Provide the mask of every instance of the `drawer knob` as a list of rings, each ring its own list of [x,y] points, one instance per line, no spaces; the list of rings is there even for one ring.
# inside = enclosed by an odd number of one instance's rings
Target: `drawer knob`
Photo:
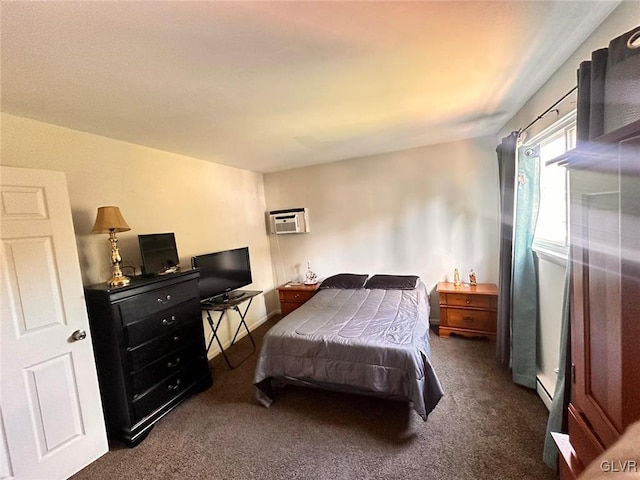
[[[181,380],[179,379],[177,379],[174,385],[168,385],[168,390],[170,391],[174,391],[178,389],[181,383]]]
[[[470,304],[471,302],[468,298],[466,301],[466,304]]]
[[[166,295],[165,299],[159,298],[157,299],[158,303],[165,304],[169,302],[171,298],[171,296],[170,295]]]
[[[169,326],[174,324],[176,320],[176,317],[172,315],[170,320],[164,319],[163,318],[162,324],[166,326]]]
[[[173,339],[176,343],[177,342],[180,340],[179,336],[174,336]]]
[[[175,362],[168,361],[167,366],[169,368],[173,368],[179,365],[180,363],[180,357],[176,357]]]
[[[299,298],[299,294],[297,293],[295,293],[294,296],[294,298],[297,298],[295,299]]]

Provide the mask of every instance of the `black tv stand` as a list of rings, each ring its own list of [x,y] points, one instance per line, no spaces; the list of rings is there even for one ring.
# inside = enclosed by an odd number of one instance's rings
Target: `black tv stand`
[[[207,320],[211,328],[211,335],[207,347],[208,352],[214,340],[216,341],[225,361],[230,369],[234,369],[250,357],[256,350],[256,343],[245,321],[246,315],[254,297],[262,293],[262,291],[233,291],[226,295],[201,301],[201,309],[207,313]],[[232,365],[218,336],[218,332],[223,316],[227,310],[235,310],[239,316],[240,321],[230,344],[227,349],[233,346],[242,327],[245,329],[253,347],[252,352],[235,366]],[[212,310],[218,312],[219,316],[216,322],[211,315]],[[248,300],[248,303],[242,312],[238,306]],[[224,296],[228,299],[223,300]]]
[[[244,297],[247,295],[247,291],[233,291],[217,296],[208,298],[201,301],[201,303],[208,305],[226,305]]]
[[[224,296],[224,301],[227,302],[238,299],[244,297],[247,293],[244,291],[234,291]]]

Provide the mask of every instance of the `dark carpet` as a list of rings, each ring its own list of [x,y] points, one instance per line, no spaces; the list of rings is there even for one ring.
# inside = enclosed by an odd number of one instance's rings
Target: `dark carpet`
[[[513,385],[509,374],[496,366],[495,344],[481,339],[441,338],[431,331],[432,361],[445,391],[443,399],[425,422],[403,402],[289,386],[277,391],[276,402],[268,409],[256,402],[252,383],[256,354],[234,370],[228,370],[220,355],[211,362],[215,381],[210,389],[189,399],[160,421],[140,445],[132,449],[112,441],[110,452],[75,475],[72,479],[332,479],[555,479],[555,474],[541,461],[547,411],[535,392]],[[232,360],[242,359],[250,350],[250,342],[245,338],[230,350]],[[271,320],[253,332],[258,342],[275,320]]]

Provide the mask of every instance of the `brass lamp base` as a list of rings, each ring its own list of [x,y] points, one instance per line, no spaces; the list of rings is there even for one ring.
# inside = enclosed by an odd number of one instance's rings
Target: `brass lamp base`
[[[126,276],[122,275],[118,276],[114,275],[108,282],[109,286],[114,287],[125,286],[129,284],[130,284],[130,278]]]
[[[110,232],[111,253],[112,275],[111,279],[108,282],[109,286],[113,287],[124,286],[130,284],[130,278],[123,275],[120,265],[122,259],[121,258],[117,244],[118,241],[116,237],[115,231],[112,229]]]

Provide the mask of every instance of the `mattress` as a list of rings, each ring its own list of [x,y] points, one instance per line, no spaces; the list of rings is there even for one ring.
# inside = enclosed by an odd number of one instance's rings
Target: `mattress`
[[[425,421],[444,393],[430,361],[430,353],[428,320],[429,306],[427,291],[423,283],[419,282],[417,288],[409,290],[359,289],[321,289],[309,301],[277,323],[265,335],[257,363],[254,379],[258,400],[267,407],[274,401],[274,383],[284,381],[348,392],[363,393],[409,401],[417,412]]]

